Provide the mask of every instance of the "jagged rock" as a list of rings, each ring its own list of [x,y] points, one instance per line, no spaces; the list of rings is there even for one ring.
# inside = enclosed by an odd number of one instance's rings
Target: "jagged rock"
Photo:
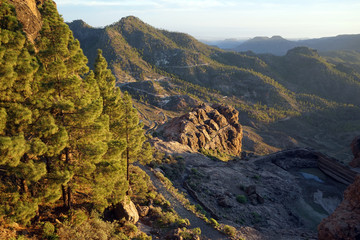
[[[238,122],[238,111],[231,107],[223,105],[213,105],[212,107],[203,104],[192,111],[167,123],[159,128],[159,132],[162,132],[164,137],[168,141],[177,141],[185,145],[188,145],[191,149],[196,151],[202,149],[224,152],[230,155],[238,155],[241,153],[242,139],[243,134],[241,125]]]
[[[136,208],[138,212],[140,217],[144,217],[148,215],[150,208],[149,206],[144,206],[136,205]]]
[[[121,219],[124,218],[128,221],[132,223],[136,223],[139,219],[139,215],[135,205],[134,204],[128,197],[125,197],[125,198],[123,201],[116,205],[114,212],[117,219]]]
[[[233,206],[229,200],[228,197],[227,198],[224,194],[223,196],[218,196],[217,201],[218,205],[222,207],[229,208],[233,207]]]
[[[358,136],[352,141],[351,146],[352,152],[354,156],[354,159],[350,163],[349,165],[355,168],[356,168],[360,167],[360,136]]]
[[[34,41],[42,27],[42,22],[41,15],[38,9],[38,7],[44,3],[44,0],[9,0],[9,3],[13,4],[15,7],[17,15],[18,20],[22,23],[23,27],[23,30],[26,34],[28,38],[31,42],[35,42]]]
[[[256,190],[256,186],[255,185],[251,185],[251,186],[246,187],[245,192],[248,196],[255,194],[257,194]]]
[[[252,205],[263,204],[264,202],[264,198],[260,196],[257,192],[256,187],[255,185],[251,185],[245,188],[245,192],[249,201]]]
[[[360,239],[360,180],[360,176],[358,175],[353,183],[345,190],[344,195],[344,199],[343,201],[334,212],[333,214],[323,220],[318,227],[318,236],[319,240],[355,239]]]

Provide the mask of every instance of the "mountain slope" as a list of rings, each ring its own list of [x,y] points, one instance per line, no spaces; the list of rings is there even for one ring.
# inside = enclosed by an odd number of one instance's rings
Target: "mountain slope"
[[[319,96],[326,99],[343,103],[360,105],[360,100],[356,97],[360,92],[360,77],[351,69],[341,68],[329,63],[314,50],[304,47],[299,47],[288,51],[286,55],[282,57],[278,57],[270,55],[264,56],[262,58],[272,70],[272,72],[278,74],[275,78],[278,82],[284,85],[288,89],[295,92],[310,94]]]
[[[111,68],[118,81],[135,81],[135,79],[143,79],[147,77],[157,76],[157,74],[153,72],[151,64],[150,65],[142,59],[136,49],[132,48],[129,44],[127,44],[122,35],[115,31],[110,27],[101,29],[99,28],[93,28],[80,20],[78,20],[68,24],[74,35],[80,42],[85,54],[89,60],[89,65],[92,66],[95,61],[97,49],[102,49],[104,55],[108,61]]]
[[[172,115],[178,115],[182,105],[185,110],[198,102],[226,103],[235,107],[240,113],[240,122],[247,126],[249,151],[256,151],[257,146],[270,146],[266,149],[262,149],[259,153],[269,152],[273,149],[299,145],[309,146],[307,139],[322,132],[330,132],[327,137],[335,143],[340,135],[335,126],[318,126],[316,118],[339,118],[339,125],[346,124],[349,119],[340,117],[342,110],[354,116],[358,116],[360,102],[358,98],[360,92],[358,76],[348,68],[343,68],[329,63],[310,48],[295,48],[282,57],[270,55],[257,55],[250,52],[240,53],[222,50],[202,43],[187,34],[171,32],[157,29],[132,16],[123,19],[103,29],[90,30],[99,32],[97,40],[102,33],[107,41],[96,40],[94,45],[84,32],[89,31],[89,27],[74,28],[74,23],[69,24],[91,62],[92,52],[99,46],[115,72],[117,68],[127,73],[128,79],[117,73],[118,82],[128,82],[120,85],[122,89],[129,91],[140,101],[139,108],[141,108],[141,101],[146,101],[159,111],[163,108],[174,111]],[[323,145],[321,140],[315,140],[316,144],[325,151],[336,153],[331,144]],[[299,134],[292,131],[299,122],[310,131],[304,131]],[[360,124],[353,124],[349,133],[360,130]],[[273,42],[282,41],[289,42],[279,37],[273,37]],[[134,64],[133,71],[129,71],[130,64]],[[342,142],[350,142],[353,136],[350,137]],[[154,124],[148,117],[149,127]],[[151,79],[151,84],[142,81]],[[130,79],[138,83],[128,83]],[[261,140],[263,144],[253,144]],[[330,112],[336,109],[335,116]]]

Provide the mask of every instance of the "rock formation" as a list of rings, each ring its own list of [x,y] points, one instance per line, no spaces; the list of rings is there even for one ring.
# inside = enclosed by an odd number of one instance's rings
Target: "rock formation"
[[[265,156],[259,159],[258,162],[271,160],[275,164],[285,170],[288,170],[292,168],[318,168],[324,173],[337,181],[342,183],[346,185],[350,185],[354,180],[358,172],[353,171],[349,167],[342,164],[337,160],[318,152],[305,148],[295,148],[293,149],[289,149],[274,153],[270,155]]]
[[[319,240],[354,239],[360,239],[360,180],[360,176],[358,175],[353,183],[345,190],[344,195],[344,200],[338,207],[333,214],[323,220],[318,227],[318,238]]]
[[[123,201],[116,205],[115,210],[114,212],[117,219],[120,219],[125,218],[127,222],[128,221],[132,223],[136,223],[139,219],[139,215],[135,205],[128,197],[125,197],[125,198]]]
[[[350,166],[354,167],[355,168],[359,168],[360,166],[360,136],[358,136],[352,141],[351,146],[352,152],[354,156],[354,158],[350,164]]]
[[[22,24],[23,26],[23,30],[26,34],[28,38],[31,42],[35,42],[34,41],[42,27],[42,22],[41,15],[38,9],[39,5],[43,4],[44,0],[9,0],[9,3],[13,4],[15,7],[17,15],[17,17]]]
[[[222,105],[213,105],[212,107],[205,105],[201,105],[189,113],[174,119],[160,128],[159,131],[163,132],[164,138],[169,141],[173,140],[189,146],[191,149],[195,150],[203,149],[223,152],[235,156],[241,154],[242,138],[243,135],[241,126],[238,122],[238,111],[231,107]]]

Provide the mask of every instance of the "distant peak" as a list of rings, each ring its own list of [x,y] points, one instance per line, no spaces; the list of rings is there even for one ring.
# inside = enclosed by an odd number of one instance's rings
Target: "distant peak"
[[[76,20],[75,20],[70,23],[71,25],[76,26],[88,28],[93,28],[93,27],[87,24],[87,23],[80,19]]]
[[[271,37],[271,39],[276,40],[286,40],[284,38],[278,35],[275,35]]]
[[[124,17],[119,21],[121,22],[139,22],[143,23],[143,22],[140,18],[130,15],[130,16]]]
[[[300,55],[315,56],[319,56],[317,50],[306,47],[296,47],[294,48],[289,50],[286,55],[288,56],[291,55]]]
[[[259,36],[255,37],[249,40],[252,41],[257,41],[268,40],[269,38],[270,37],[262,36]]]

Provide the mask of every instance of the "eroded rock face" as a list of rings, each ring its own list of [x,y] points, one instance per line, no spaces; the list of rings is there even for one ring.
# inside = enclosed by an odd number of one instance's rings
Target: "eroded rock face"
[[[238,111],[231,107],[222,105],[214,105],[211,107],[206,105],[202,105],[185,115],[174,119],[160,128],[166,140],[171,141],[177,141],[185,145],[187,145],[192,149],[196,151],[203,148],[203,149],[224,152],[231,155],[239,155],[241,152],[242,140],[243,134],[241,125],[238,122]]]
[[[139,219],[139,215],[135,205],[128,197],[125,197],[125,198],[123,201],[116,205],[115,210],[114,212],[117,219],[121,219],[124,218],[128,221],[132,223],[136,223]]]
[[[31,42],[35,42],[34,41],[42,27],[42,22],[41,15],[38,9],[39,6],[43,4],[45,0],[9,0],[9,3],[13,4],[15,7],[17,15],[18,20],[21,22],[23,26],[23,30],[26,34],[28,38]]]
[[[358,136],[352,141],[351,146],[352,152],[354,156],[354,158],[350,164],[350,166],[354,167],[355,168],[359,168],[360,166],[360,136]]]
[[[319,240],[326,240],[349,239],[360,239],[360,176],[358,175],[353,183],[345,190],[344,195],[344,200],[338,207],[333,214],[323,220],[318,227],[318,236]]]

